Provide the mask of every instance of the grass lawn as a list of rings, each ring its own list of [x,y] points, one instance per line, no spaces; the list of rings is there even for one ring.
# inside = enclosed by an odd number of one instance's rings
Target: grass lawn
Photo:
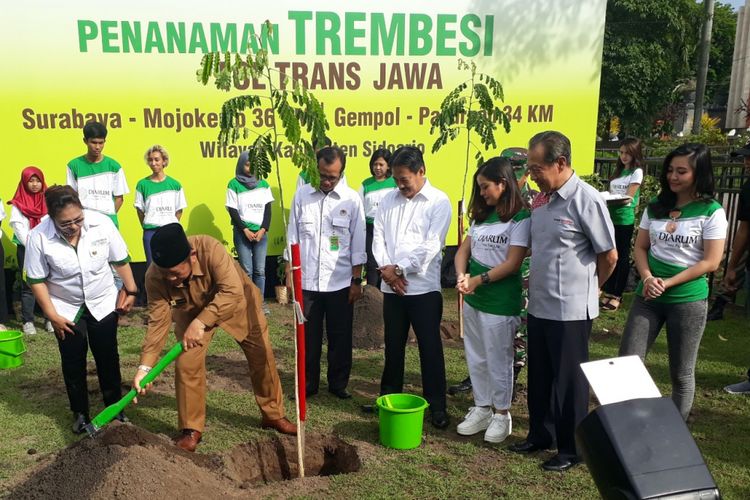
[[[471,403],[470,395],[448,396],[452,427],[440,432],[426,423],[423,447],[408,451],[389,450],[378,446],[378,419],[361,413],[359,407],[377,394],[382,363],[382,350],[356,350],[350,386],[355,399],[342,402],[327,394],[323,380],[321,394],[308,400],[308,432],[332,432],[362,448],[363,470],[354,474],[335,476],[307,487],[305,482],[290,490],[262,489],[263,494],[345,498],[366,497],[464,498],[473,497],[544,498],[597,498],[597,491],[585,467],[578,467],[565,474],[544,473],[538,465],[549,455],[519,456],[506,451],[507,444],[522,439],[528,430],[524,388],[512,409],[514,435],[499,447],[483,444],[481,434],[466,439],[457,435],[454,428]],[[725,394],[721,387],[741,380],[750,363],[750,327],[738,309],[727,308],[726,320],[709,323],[701,346],[697,370],[697,391],[690,428],[725,498],[750,498],[750,397]],[[0,421],[2,425],[0,444],[0,493],[16,482],[45,455],[56,452],[80,438],[72,434],[56,342],[50,334],[26,337],[25,365],[17,369],[0,371]],[[221,333],[215,336],[209,351],[208,423],[200,452],[225,451],[237,444],[270,436],[268,431],[259,430],[260,414],[252,396],[244,360],[230,335]],[[156,383],[154,392],[142,398],[140,405],[127,409],[133,423],[152,432],[173,434],[176,423],[176,407],[173,391],[173,371],[169,368]],[[293,391],[293,335],[289,308],[273,304],[270,319],[272,339],[285,392]],[[590,352],[593,359],[615,356],[627,312],[621,311],[595,320]],[[123,379],[127,384],[135,371],[144,330],[136,317],[119,334]],[[663,394],[670,393],[665,340],[662,333],[646,363]],[[449,384],[463,379],[467,373],[460,343],[446,342],[447,375]],[[406,371],[407,391],[421,394],[417,346],[409,344]],[[102,408],[90,360],[92,416]],[[446,320],[455,319],[455,292],[446,290]],[[288,413],[294,415],[293,403],[286,401]],[[520,381],[525,386],[525,370]]]

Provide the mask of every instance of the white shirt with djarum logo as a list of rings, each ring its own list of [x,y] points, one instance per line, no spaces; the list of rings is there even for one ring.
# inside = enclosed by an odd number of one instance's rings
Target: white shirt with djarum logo
[[[255,188],[249,189],[234,178],[229,181],[227,189],[225,206],[237,210],[241,219],[247,228],[254,232],[260,230],[263,219],[266,204],[274,200],[269,184],[264,180],[259,180]]]
[[[515,246],[527,248],[530,246],[530,229],[531,225],[530,212],[523,209],[507,222],[502,222],[494,210],[484,222],[472,222],[469,231],[471,242],[471,259],[469,263],[470,276],[480,275],[503,263],[507,260],[510,247]],[[507,316],[518,316],[521,311],[522,286],[520,273],[516,272],[500,280],[478,287],[473,295],[465,295],[464,300],[475,309],[491,314]]]
[[[649,232],[650,246],[648,253],[648,261],[651,272],[655,277],[668,278],[676,275],[699,262],[704,256],[704,240],[725,240],[728,226],[725,212],[721,205],[714,200],[707,201],[697,200],[677,209],[672,210],[666,216],[656,217],[650,205],[644,213],[639,228]],[[708,284],[705,274],[693,280],[670,288],[655,300],[659,302],[670,303],[690,302],[706,299],[708,295]],[[643,285],[639,282],[637,293],[641,296]]]

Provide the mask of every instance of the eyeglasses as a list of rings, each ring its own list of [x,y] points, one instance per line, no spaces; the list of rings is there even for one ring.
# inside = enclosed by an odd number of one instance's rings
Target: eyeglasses
[[[333,183],[342,177],[340,175],[336,176],[320,175],[320,181],[325,181]]]
[[[81,216],[73,220],[58,222],[56,222],[57,226],[61,228],[68,228],[74,226],[72,225],[80,226],[83,224],[84,220],[84,216],[82,214]]]

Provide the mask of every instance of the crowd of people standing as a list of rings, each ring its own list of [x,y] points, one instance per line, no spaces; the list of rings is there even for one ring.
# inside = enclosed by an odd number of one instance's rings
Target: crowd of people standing
[[[592,322],[601,311],[619,310],[629,274],[632,235],[638,222],[633,256],[640,279],[624,332],[619,354],[645,356],[664,325],[666,329],[673,400],[686,420],[692,406],[698,348],[705,327],[708,296],[707,275],[719,268],[728,228],[725,210],[716,200],[710,152],[703,144],[680,145],[665,158],[659,178],[659,192],[636,222],[643,171],[642,145],[636,138],[622,141],[616,168],[609,180],[610,203],[573,171],[570,140],[560,132],[548,131],[532,136],[527,147],[488,160],[474,172],[469,212],[470,228],[454,258],[458,290],[464,296],[465,355],[475,402],[455,429],[464,436],[481,433],[490,444],[504,441],[512,432],[511,410],[518,365],[518,337],[525,319],[527,333],[529,433],[509,449],[522,454],[555,447],[558,453],[543,464],[545,470],[564,471],[580,462],[573,432],[588,411],[589,388],[579,365],[588,360]],[[347,159],[343,150],[329,145],[317,150],[319,186],[300,176],[285,236],[288,243],[299,243],[302,251],[302,286],[306,324],[306,395],[318,394],[323,340],[328,339],[326,390],[337,398],[349,399],[354,303],[362,297],[364,285],[382,292],[385,348],[380,395],[403,391],[405,349],[410,328],[417,338],[424,395],[430,405],[430,422],[439,429],[448,427],[445,365],[440,329],[442,314],[441,263],[452,212],[449,197],[430,182],[422,152],[414,147],[375,151],[369,162],[370,174],[357,191],[348,186],[344,175]],[[153,174],[137,182],[134,206],[143,230],[149,319],[140,362],[132,383],[142,393],[149,389],[139,384],[158,358],[174,319],[176,335],[187,351],[177,363],[178,446],[193,452],[201,440],[205,422],[205,353],[217,326],[232,335],[246,356],[263,426],[293,435],[297,428],[284,417],[281,389],[265,316],[270,313],[263,301],[267,247],[274,197],[266,180],[256,178],[247,151],[240,156],[227,187],[225,204],[232,227],[237,263],[219,242],[208,236],[187,236],[179,223],[187,202],[181,183],[164,173],[170,158],[164,146],[154,145],[143,156]],[[139,292],[130,267],[128,250],[118,230],[118,216],[128,189],[121,164],[102,153],[108,131],[93,121],[83,128],[86,153],[68,162],[66,186],[47,186],[40,168],[25,167],[11,204],[10,224],[24,276],[21,313],[24,333],[35,334],[34,305],[44,314],[46,329],[56,334],[75,433],[90,421],[85,359],[91,348],[105,405],[120,399],[120,369],[117,339],[117,315],[129,313]],[[738,258],[748,247],[747,184],[741,197],[739,227],[724,285],[736,288]],[[0,289],[0,325],[9,317]],[[750,145],[737,151],[750,164]],[[541,190],[529,194],[527,177]],[[740,382],[729,392],[748,392]]]

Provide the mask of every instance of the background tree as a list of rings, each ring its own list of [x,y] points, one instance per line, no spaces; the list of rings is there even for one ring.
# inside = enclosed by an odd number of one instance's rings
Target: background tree
[[[649,135],[653,123],[658,117],[669,127],[683,106],[678,88],[696,75],[697,47],[703,14],[702,5],[692,0],[610,0],[607,4],[602,67],[598,132],[605,138],[610,119],[615,116],[621,119],[623,132],[644,137]],[[718,106],[726,104],[730,77],[736,24],[736,14],[730,5],[717,2],[715,8],[707,85],[706,101]]]
[[[510,131],[510,121],[506,113],[498,107],[497,102],[502,102],[504,97],[501,83],[489,75],[478,72],[474,62],[469,63],[459,58],[458,69],[470,72],[470,78],[460,84],[448,93],[441,104],[437,116],[432,120],[430,134],[437,132],[438,136],[432,147],[432,153],[436,153],[447,143],[457,139],[463,132],[466,143],[465,160],[461,205],[465,198],[466,185],[472,149],[477,166],[484,162],[484,152],[497,147],[495,136],[499,122],[503,127],[506,133]],[[472,138],[472,134],[478,139],[478,143]],[[464,216],[460,212],[459,217]]]
[[[264,36],[256,35],[256,47],[263,47],[256,51],[252,51],[253,44],[248,44],[245,58],[239,53],[208,53],[203,56],[197,74],[198,80],[206,86],[212,79],[217,89],[228,92],[238,88],[248,88],[251,78],[265,83],[265,91],[232,97],[225,101],[221,108],[219,142],[223,144],[235,143],[241,139],[253,139],[249,148],[252,173],[260,179],[268,178],[274,166],[280,194],[279,198],[284,226],[287,224],[283,196],[280,161],[277,146],[285,138],[292,148],[291,163],[305,173],[313,186],[320,184],[314,145],[323,144],[326,131],[329,127],[322,105],[311,92],[271,65],[265,45],[265,36],[273,36],[273,25],[267,20],[264,25]],[[266,128],[258,130],[242,125],[251,122],[251,118],[242,119],[241,115],[255,111]]]
[[[716,106],[722,106],[726,105],[728,98],[736,30],[737,16],[731,5],[716,2],[714,13],[712,35],[705,101]]]
[[[691,76],[694,72],[695,51],[700,27],[700,9],[694,0],[609,0],[607,6],[603,52],[599,115],[599,130],[606,130],[612,116],[618,116],[626,133],[644,136],[650,132],[651,123],[655,113],[671,102],[673,90],[678,82]]]

